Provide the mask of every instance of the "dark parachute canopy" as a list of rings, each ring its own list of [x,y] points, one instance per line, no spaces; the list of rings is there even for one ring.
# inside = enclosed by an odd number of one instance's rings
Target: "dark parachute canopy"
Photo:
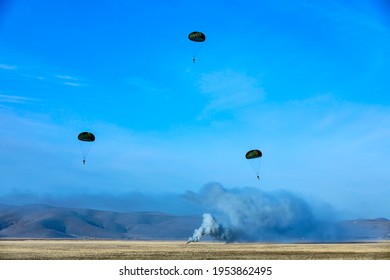
[[[251,150],[246,153],[246,159],[252,159],[262,157],[262,152],[260,150],[254,149],[256,150]]]
[[[83,158],[83,164],[85,164],[86,158],[91,148],[94,141],[95,141],[95,137],[93,133],[89,132],[81,132],[78,136],[79,144],[80,142],[80,147]]]
[[[93,133],[89,132],[81,132],[78,136],[78,140],[82,141],[91,142],[95,141],[95,137]]]
[[[197,31],[192,31],[188,36],[189,40],[196,43],[203,42],[206,40],[206,35],[205,37],[204,33]],[[193,56],[192,60],[194,64],[196,60],[196,53],[197,55],[199,45],[198,44],[194,44],[197,45],[192,47]]]
[[[196,42],[204,42],[206,39],[206,35],[205,37],[204,33],[197,31],[193,31],[195,32],[191,32],[188,36],[189,40]]]
[[[260,150],[255,149],[247,152],[245,156],[247,160],[248,159],[251,166],[255,172],[257,176],[257,179],[260,179],[259,173],[261,165],[262,153]]]

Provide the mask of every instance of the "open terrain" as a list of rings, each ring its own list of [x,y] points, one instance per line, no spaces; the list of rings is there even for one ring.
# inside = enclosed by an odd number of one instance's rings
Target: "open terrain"
[[[203,260],[208,259],[221,260],[225,259],[236,260],[243,259],[294,260],[390,260],[390,241],[355,243],[321,243],[309,244],[291,243],[287,244],[273,243],[234,243],[200,242],[187,244],[183,241],[129,241],[107,240],[0,240],[0,259],[15,260],[70,260],[151,260],[155,259],[164,260]]]

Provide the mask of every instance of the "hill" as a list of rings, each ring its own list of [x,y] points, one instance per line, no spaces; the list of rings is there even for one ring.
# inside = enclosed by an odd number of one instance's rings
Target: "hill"
[[[157,212],[135,212],[125,213],[88,209],[55,207],[39,204],[15,206],[0,204],[0,239],[21,238],[60,238],[83,239],[121,239],[144,240],[187,240],[202,223],[202,216],[180,216]],[[336,224],[340,233],[338,241],[361,241],[390,239],[390,220],[383,218],[376,219],[362,219],[342,221]]]
[[[344,239],[359,240],[379,240],[390,239],[390,220],[383,218],[378,218],[376,219],[363,219],[349,220],[343,221],[339,223],[342,230],[342,234]]]
[[[12,206],[0,204],[0,238],[50,238],[113,239],[186,239],[192,235],[194,229],[198,227],[201,222],[201,217],[189,216],[177,216],[163,213],[143,212],[122,213],[109,211],[103,211],[88,209],[82,209],[53,207],[45,205],[38,205]]]

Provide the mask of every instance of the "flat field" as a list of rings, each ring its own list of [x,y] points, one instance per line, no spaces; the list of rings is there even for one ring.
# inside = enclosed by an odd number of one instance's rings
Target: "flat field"
[[[231,243],[201,242],[188,244],[184,241],[129,241],[107,240],[0,240],[0,259],[7,260],[158,260],[241,260],[245,259],[252,260],[390,260],[390,241],[359,243],[291,243],[287,244],[275,243]]]

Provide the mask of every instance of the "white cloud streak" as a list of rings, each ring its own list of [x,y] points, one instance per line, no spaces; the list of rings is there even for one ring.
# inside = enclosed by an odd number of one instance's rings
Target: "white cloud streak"
[[[204,118],[214,113],[230,111],[243,108],[255,104],[264,99],[264,91],[261,87],[257,78],[249,76],[245,74],[230,70],[223,71],[215,72],[207,74],[203,74],[198,84],[200,91],[209,97],[209,101],[199,118]]]
[[[62,84],[73,87],[78,87],[82,85],[79,83],[69,82],[65,82]]]
[[[33,102],[37,102],[41,101],[41,100],[34,98],[24,97],[24,96],[6,95],[0,94],[0,103],[14,103],[21,104]]]
[[[78,79],[72,76],[64,75],[57,75],[56,77],[60,79],[65,80],[77,81]]]
[[[0,69],[6,70],[10,70],[12,71],[17,70],[17,66],[5,64],[0,64]]]
[[[76,81],[80,80],[79,79],[75,77],[67,75],[56,75],[55,77],[62,81],[63,81],[62,84],[68,86],[74,87],[78,87],[82,86],[82,84]]]

